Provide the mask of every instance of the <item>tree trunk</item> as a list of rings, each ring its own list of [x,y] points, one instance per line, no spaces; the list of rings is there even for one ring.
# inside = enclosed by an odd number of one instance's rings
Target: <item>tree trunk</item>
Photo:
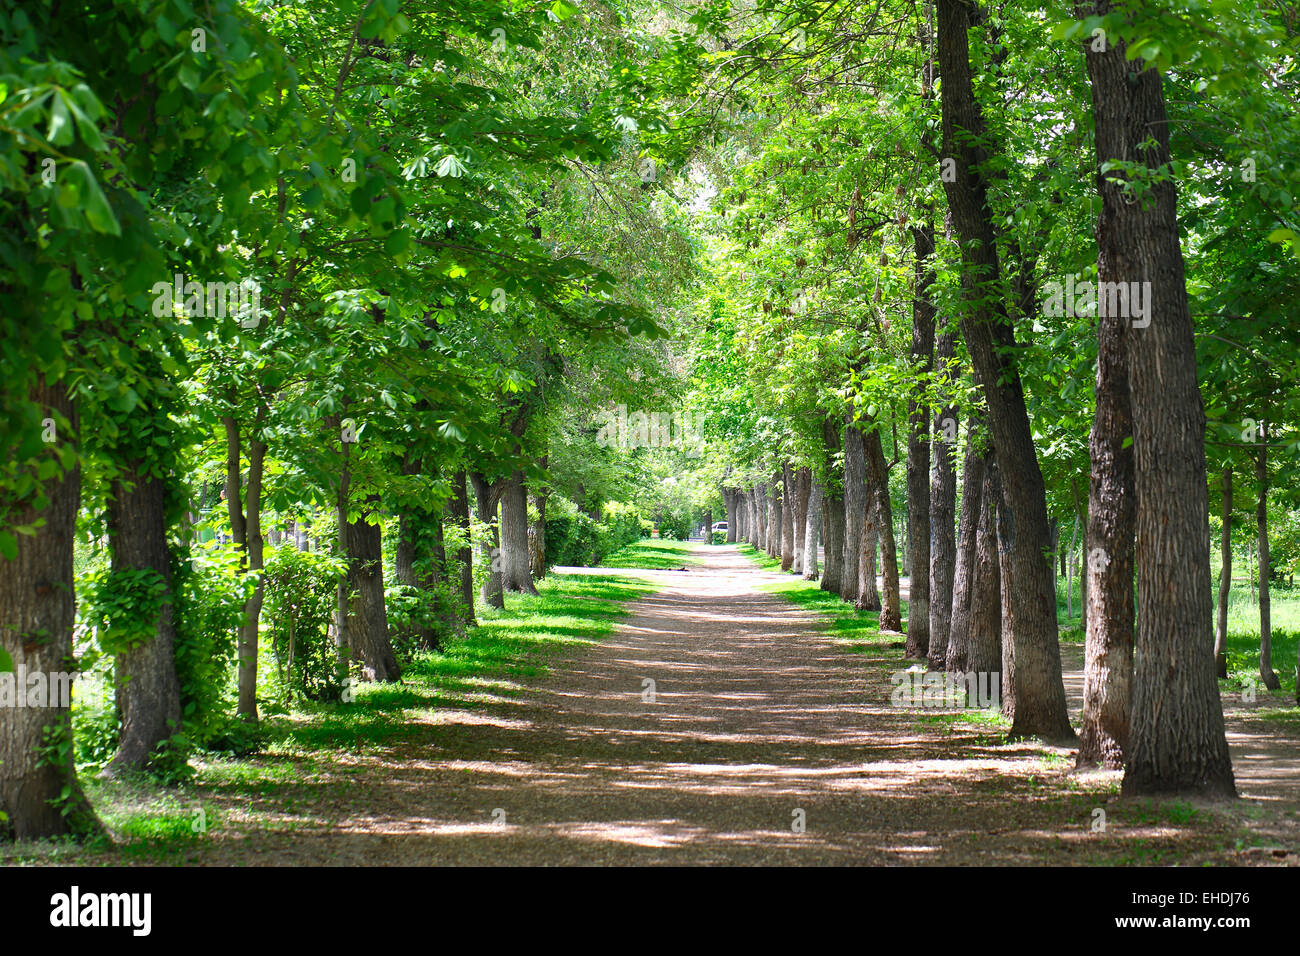
[[[848,424],[843,428],[844,469],[844,491],[845,534],[840,582],[840,594],[846,601],[857,602],[859,597],[865,544],[864,540],[868,506],[865,483],[865,465],[862,434],[855,424]]]
[[[928,575],[929,613],[929,667],[933,670],[945,669],[953,612],[957,542],[955,536],[956,483],[955,464],[957,409],[950,405],[941,409],[934,421],[934,433],[942,436],[946,433],[954,435],[951,441],[942,438],[932,446],[933,467],[929,479],[929,521],[930,531]],[[936,350],[936,363],[943,371],[952,355],[955,336],[950,332],[940,336]],[[914,585],[917,574],[927,575],[927,565],[920,565],[912,580]],[[918,613],[909,598],[909,614]]]
[[[455,473],[452,480],[452,495],[447,506],[447,516],[459,530],[459,535],[465,544],[456,550],[455,557],[458,566],[459,582],[458,595],[461,602],[461,619],[465,626],[477,626],[474,605],[472,550],[470,546],[470,515],[467,488],[467,475],[463,469]]]
[[[880,593],[877,583],[877,553],[880,536],[879,529],[879,521],[872,496],[868,493],[862,534],[860,538],[861,550],[859,564],[859,578],[855,605],[859,610],[880,611],[882,606]]]
[[[986,473],[992,477],[985,497],[993,498],[997,541],[1001,619],[1001,680],[999,685],[1002,715],[1015,724],[1017,705],[1016,658],[1017,648],[1013,638],[1013,622],[1010,618],[1013,606],[1011,596],[1016,584],[1012,552],[1013,525],[1011,512],[1006,500],[1000,465],[995,456],[989,463]]]
[[[501,496],[503,481],[489,482],[481,472],[471,472],[470,477],[473,486],[478,520],[487,527],[479,546],[480,561],[489,570],[481,591],[481,598],[487,606],[501,609],[505,607],[499,543],[499,536],[496,512]]]
[[[1134,648],[1134,513],[1132,426],[1126,343],[1127,320],[1118,316],[1100,316],[1099,320],[1095,415],[1090,438],[1091,469],[1084,566],[1084,612],[1086,619],[1084,698],[1077,766],[1100,765],[1108,769],[1122,769],[1128,743]]]
[[[806,528],[808,513],[808,507],[811,490],[811,477],[808,468],[802,468],[795,471],[793,475],[794,499],[794,520],[793,534],[794,556],[792,568],[794,573],[802,575],[804,569]]]
[[[1074,579],[1073,574],[1075,565],[1073,557],[1078,538],[1080,521],[1077,513],[1075,514],[1072,533],[1069,546],[1066,575],[1067,591],[1066,597],[1067,611],[1067,622],[1073,619],[1073,595],[1074,591],[1073,584]]]
[[[515,469],[503,483],[500,499],[501,581],[504,590],[531,594],[537,593],[531,577],[528,538],[527,498],[521,470]]]
[[[255,438],[249,438],[249,476],[245,501],[241,487],[241,437],[239,425],[234,417],[223,417],[227,440],[226,475],[226,496],[234,544],[245,551],[241,565],[244,570],[255,573],[263,568],[263,540],[260,521],[261,487],[267,445]],[[264,596],[264,587],[260,575],[253,595],[244,606],[244,619],[239,629],[237,649],[238,661],[238,694],[237,715],[247,722],[255,724],[258,720],[256,695],[260,617]],[[257,419],[259,425],[264,413],[260,410]]]
[[[819,575],[818,546],[822,499],[822,489],[821,482],[813,479],[810,472],[808,476],[809,494],[805,518],[803,554],[803,569],[802,576],[804,580],[813,581],[817,580]]]
[[[970,673],[1002,674],[1003,666],[1003,640],[1002,594],[997,519],[998,506],[996,465],[991,459],[981,464],[982,487],[978,496],[978,525],[975,538],[973,585],[971,594],[967,654],[965,664],[958,670]]]
[[[1221,566],[1217,608],[1215,639],[1215,664],[1217,676],[1224,679],[1228,677],[1226,654],[1228,608],[1231,588],[1232,556],[1231,536],[1233,499],[1232,470],[1230,465],[1224,469],[1222,477],[1222,522],[1220,547],[1221,555]]]
[[[17,554],[13,559],[0,558],[0,647],[12,662],[15,695],[22,694],[25,706],[0,706],[0,809],[8,818],[0,824],[0,839],[30,840],[101,831],[99,825],[76,777],[70,708],[72,675],[67,668],[72,657],[75,614],[73,561],[76,519],[80,501],[80,472],[75,469],[42,483],[47,506],[41,511],[25,506],[10,515],[16,525],[44,522],[33,535],[17,535]],[[68,418],[74,437],[79,430],[73,403],[59,383],[49,387],[40,380],[30,390],[30,401],[40,419],[49,414]],[[66,746],[59,760],[47,760],[41,746],[49,741],[46,728],[52,728]],[[46,675],[47,693],[33,701],[28,680],[35,674]],[[30,678],[19,682],[21,672]]]
[[[1103,204],[1097,228],[1101,282],[1150,282],[1143,325],[1127,332],[1136,492],[1137,632],[1129,745],[1122,791],[1126,795],[1177,793],[1236,795],[1213,664],[1208,549],[1208,495],[1204,446],[1205,417],[1198,385],[1193,324],[1188,305],[1176,215],[1176,188],[1170,177],[1145,185],[1142,200],[1135,202],[1113,171],[1096,177]],[[1097,162],[1141,163],[1151,170],[1167,168],[1169,132],[1160,75],[1143,62],[1127,60],[1124,43],[1116,41],[1103,52],[1088,47],[1085,58],[1091,79]],[[1102,16],[1111,10],[1110,0],[1101,0],[1093,9]]]
[[[740,526],[742,522],[741,514],[742,510],[738,505],[738,494],[733,490],[724,490],[724,500],[727,517],[727,531],[725,537],[726,544],[734,544],[739,540],[744,531]]]
[[[788,572],[792,570],[794,565],[795,537],[795,509],[794,505],[795,491],[792,470],[787,460],[782,465],[779,484],[781,516],[781,532],[780,549],[781,571]]]
[[[863,435],[868,494],[874,496],[879,536],[883,586],[880,623],[881,630],[898,631],[902,628],[900,583],[888,473],[879,431],[872,429]],[[924,658],[928,644],[915,656]]]
[[[366,679],[379,682],[395,682],[399,680],[401,671],[391,645],[384,598],[382,536],[381,525],[366,520],[373,514],[368,510],[356,522],[347,522],[344,538],[348,568],[347,574],[351,598],[347,634],[352,657],[360,662]],[[346,521],[346,514],[340,516],[340,523]]]
[[[1270,690],[1280,690],[1280,682],[1273,670],[1271,662],[1271,626],[1270,567],[1267,508],[1268,487],[1267,447],[1268,433],[1267,422],[1261,421],[1260,425],[1256,472],[1258,491],[1257,515],[1260,629],[1260,674],[1262,683]]]
[[[112,573],[141,570],[159,575],[166,585],[168,597],[157,616],[152,639],[116,654],[116,696],[121,722],[118,750],[107,769],[109,775],[121,769],[141,770],[158,745],[180,730],[180,691],[175,662],[175,632],[170,551],[167,540],[165,486],[161,479],[144,473],[140,462],[129,462],[113,485],[113,492],[107,506],[107,524],[110,543]]]
[[[541,580],[546,574],[545,528],[546,516],[546,508],[549,495],[549,488],[545,483],[539,480],[537,487],[531,490],[532,501],[538,517],[532,524],[528,532],[529,540],[530,569],[533,580]],[[548,467],[548,455],[543,455],[538,463],[543,470]]]
[[[983,165],[990,158],[984,122],[973,93],[968,46],[968,5],[959,0],[937,0],[944,157],[955,159],[956,181],[943,183],[962,250],[966,305],[961,322],[975,374],[987,402],[989,423],[1012,527],[1010,563],[1015,578],[1011,594],[1014,672],[1003,676],[1014,683],[1003,691],[1004,700],[1014,696],[1015,714],[1010,737],[1037,737],[1056,742],[1072,742],[1076,737],[1070,725],[1061,671],[1052,575],[1044,556],[1050,547],[1044,484],[1036,457],[1022,386],[1014,358],[1015,340],[1004,302],[986,297],[1002,278]]]
[[[931,444],[928,438],[929,417],[922,389],[914,389],[908,401],[909,423],[906,474],[907,495],[909,600],[909,612],[906,641],[906,657],[913,658],[928,656],[934,637],[931,626],[931,553],[934,535],[931,511]],[[928,295],[935,278],[931,259],[934,249],[933,227],[929,222],[913,229],[915,291],[913,297],[913,322],[910,358],[919,375],[926,375],[933,369],[935,357],[935,308]],[[946,631],[942,643],[946,646]]]
[[[968,427],[966,452],[964,458],[961,508],[957,541],[957,554],[955,567],[952,612],[945,666],[947,671],[957,673],[965,672],[967,666],[973,597],[978,581],[978,565],[977,544],[982,511],[982,492],[987,459],[977,446],[978,421],[972,420]]]
[[[767,488],[768,497],[767,502],[767,557],[781,559],[781,541],[785,535],[784,483],[780,472],[776,472]]]

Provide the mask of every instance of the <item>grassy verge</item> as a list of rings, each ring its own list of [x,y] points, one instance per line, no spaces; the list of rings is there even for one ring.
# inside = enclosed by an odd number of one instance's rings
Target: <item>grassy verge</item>
[[[82,785],[110,835],[85,844],[57,841],[0,846],[0,863],[128,864],[132,862],[174,864],[201,862],[204,835],[227,826],[249,831],[307,826],[326,817],[331,809],[316,806],[330,788],[354,786],[376,761],[399,761],[413,749],[437,745],[439,734],[463,732],[439,726],[426,719],[433,710],[451,708],[474,710],[517,699],[528,691],[524,682],[544,675],[559,656],[604,639],[627,613],[624,604],[655,591],[655,585],[631,576],[553,572],[538,583],[538,595],[508,595],[506,610],[478,609],[479,624],[439,652],[424,652],[405,662],[401,684],[362,686],[350,703],[324,704],[300,703],[261,722],[261,752],[246,756],[202,754],[193,759],[195,777],[180,786],[165,787],[144,776],[107,780],[85,776]],[[641,542],[611,556],[612,567],[637,568],[683,565],[690,547],[674,542]]]
[[[607,557],[600,563],[600,567],[630,569],[670,570],[700,564],[698,549],[705,546],[665,539],[642,539]]]

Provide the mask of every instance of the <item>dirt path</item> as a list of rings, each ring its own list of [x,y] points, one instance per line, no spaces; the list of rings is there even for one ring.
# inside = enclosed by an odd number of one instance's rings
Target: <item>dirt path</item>
[[[633,571],[665,585],[603,644],[577,652],[517,699],[497,698],[483,709],[433,711],[414,735],[391,752],[347,758],[353,765],[287,791],[278,821],[270,832],[240,832],[238,804],[222,807],[225,823],[195,862],[383,864],[862,864],[899,863],[1272,862],[1269,854],[1237,851],[1242,822],[1291,848],[1285,863],[1296,860],[1296,767],[1242,787],[1252,798],[1228,813],[1115,802],[1116,774],[1070,775],[1069,752],[1028,744],[1001,744],[994,729],[890,706],[890,674],[902,669],[901,651],[878,647],[855,653],[818,630],[812,615],[755,588],[782,576],[758,570],[732,548],[707,549],[706,563],[686,572]],[[1092,831],[1097,807],[1107,810],[1107,831]],[[1233,739],[1239,767],[1251,742]],[[642,699],[652,679],[655,700]]]

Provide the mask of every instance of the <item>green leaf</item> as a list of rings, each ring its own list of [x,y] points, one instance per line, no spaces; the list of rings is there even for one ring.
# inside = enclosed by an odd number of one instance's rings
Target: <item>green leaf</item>
[[[98,183],[87,165],[80,160],[70,166],[66,174],[77,187],[82,211],[93,229],[98,232],[117,236],[121,235],[120,225]]]

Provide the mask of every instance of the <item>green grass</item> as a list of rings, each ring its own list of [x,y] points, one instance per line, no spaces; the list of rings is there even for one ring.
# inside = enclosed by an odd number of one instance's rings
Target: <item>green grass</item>
[[[643,539],[608,556],[599,564],[603,568],[670,570],[698,564],[700,560],[696,554],[697,545],[685,542],[663,539]]]
[[[1220,681],[1223,691],[1237,692],[1254,680],[1258,699],[1274,701],[1283,706],[1295,704],[1297,653],[1300,648],[1300,588],[1275,583],[1270,586],[1270,614],[1273,669],[1282,685],[1281,690],[1272,692],[1258,684],[1260,627],[1257,593],[1253,601],[1249,582],[1244,578],[1234,578],[1228,604],[1228,681]],[[1078,577],[1074,583],[1073,618],[1066,619],[1065,591],[1066,579],[1061,576],[1058,580],[1058,620],[1062,642],[1083,644],[1084,637]],[[1213,578],[1217,615],[1217,597],[1218,579],[1216,573]],[[1217,570],[1217,554],[1213,563]]]
[[[241,757],[199,753],[193,760],[196,774],[188,784],[166,788],[143,776],[109,780],[84,775],[82,783],[100,819],[114,836],[80,845],[65,841],[0,846],[0,862],[127,862],[176,863],[197,861],[204,833],[222,829],[218,804],[235,802],[253,813],[241,828],[282,827],[318,822],[305,787],[327,780],[345,785],[363,770],[345,758],[350,754],[401,758],[400,745],[433,743],[444,730],[418,718],[436,708],[480,708],[523,696],[527,681],[544,675],[561,655],[604,639],[628,612],[623,605],[656,590],[653,583],[619,575],[551,573],[539,582],[537,596],[508,594],[506,610],[478,608],[479,624],[439,652],[424,652],[405,662],[401,684],[362,686],[351,703],[297,704],[281,715],[263,717],[261,730],[265,741],[261,753]],[[642,541],[612,556],[612,568],[681,567],[692,548],[679,542]]]

